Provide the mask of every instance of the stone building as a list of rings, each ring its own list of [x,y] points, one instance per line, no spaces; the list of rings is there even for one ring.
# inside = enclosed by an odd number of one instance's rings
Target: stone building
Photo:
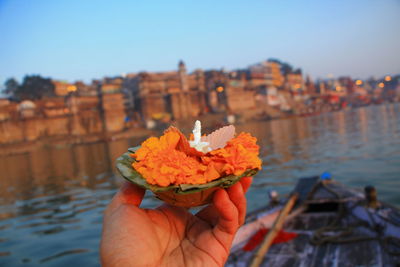
[[[305,83],[306,92],[310,95],[313,96],[317,94],[317,89],[314,83],[310,77],[311,76],[307,75]]]
[[[282,86],[284,81],[284,78],[281,73],[281,67],[279,63],[271,61],[263,61],[263,62],[250,66],[249,69],[248,77],[251,87],[267,88],[272,86],[278,88]]]
[[[23,100],[18,106],[18,110],[22,118],[30,118],[34,117],[36,112],[37,106],[33,101],[29,100]]]
[[[11,103],[6,95],[2,95],[0,91],[0,122],[7,119],[11,118],[12,109],[11,107]],[[14,105],[14,109],[16,110],[17,105]],[[15,111],[14,113],[16,113]]]
[[[219,71],[207,71],[205,77],[208,99],[208,105],[212,111],[220,111],[224,110],[230,113],[236,113],[241,111],[255,108],[256,104],[255,97],[260,88],[265,88],[266,86],[265,79],[258,80],[249,75],[249,72],[245,70],[240,70],[231,72]]]
[[[207,94],[207,108],[214,112],[228,109],[227,102],[227,92],[226,90],[229,84],[229,76],[225,71],[221,70],[220,71],[214,70],[209,70],[211,71],[206,71],[204,76],[205,78],[205,83]]]
[[[281,66],[279,63],[270,61],[269,60],[268,65],[270,69],[272,81],[272,85],[277,88],[281,87],[282,86],[284,81],[284,77],[281,72]]]
[[[336,80],[338,80],[339,87],[340,88],[336,87],[337,91],[344,92],[342,93],[348,94],[352,94],[354,91],[355,84],[352,78],[347,76],[348,77],[340,77]]]
[[[286,76],[285,87],[291,91],[294,92],[300,92],[304,90],[304,81],[302,76],[302,72],[299,70],[292,72],[287,74]]]
[[[234,113],[255,108],[256,104],[255,99],[256,90],[255,90],[249,86],[246,77],[245,73],[240,73],[238,74],[234,73],[234,75],[230,77],[228,85],[226,88],[226,92],[227,104],[229,112]]]
[[[206,104],[206,93],[204,79],[204,74],[200,69],[188,75],[184,62],[180,61],[178,67],[178,71],[173,71],[157,73],[153,73],[143,72],[133,76],[132,78],[127,78],[129,85],[129,90],[133,91],[136,105],[136,109],[140,111],[145,120],[159,117],[163,114],[169,114],[175,119],[183,119],[200,115],[205,112]]]
[[[94,81],[90,84],[85,84],[85,83],[81,81],[78,81],[73,84],[76,86],[78,95],[81,96],[97,96],[98,94],[99,82],[95,81]]]
[[[120,93],[122,91],[123,85],[123,78],[119,77],[115,77],[117,78],[104,78],[100,85],[101,91],[101,93],[106,94]]]
[[[104,127],[105,132],[115,132],[120,131],[124,129],[124,122],[126,115],[125,110],[124,99],[124,95],[121,93],[106,93],[101,95],[101,116],[103,117]]]
[[[56,96],[61,96],[63,97],[68,95],[69,93],[77,91],[77,87],[73,84],[63,81],[58,81],[54,80],[52,82],[54,86],[54,91]]]

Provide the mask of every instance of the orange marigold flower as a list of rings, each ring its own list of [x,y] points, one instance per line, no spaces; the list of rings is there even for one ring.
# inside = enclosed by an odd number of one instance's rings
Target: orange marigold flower
[[[143,142],[141,146],[136,152],[133,157],[137,160],[139,161],[145,159],[149,154],[153,154],[157,153],[162,150],[167,149],[172,150],[170,149],[175,149],[180,139],[180,137],[178,133],[174,132],[168,132],[159,138],[153,137],[148,138],[147,140]]]
[[[256,139],[249,134],[245,133],[241,133],[240,135],[236,137],[229,141],[227,145],[223,148],[212,151],[207,155],[202,158],[203,163],[207,165],[211,164],[213,161],[215,168],[215,170],[219,172],[221,176],[233,174],[236,175],[240,175],[244,173],[247,169],[261,169],[261,161],[258,157],[259,146],[256,143]]]
[[[255,153],[258,155],[259,151],[259,146],[256,144],[257,138],[254,137],[247,133],[242,132],[236,137],[228,141],[228,146],[234,146],[240,144],[244,146],[248,151]]]
[[[195,159],[184,154],[183,152],[172,149],[165,149],[158,152],[159,153],[148,154],[148,157],[142,161],[134,162],[133,166],[146,180],[150,184],[163,186],[167,186],[171,184],[201,184],[206,182],[204,179],[204,172],[206,171],[207,167]]]
[[[261,169],[261,160],[258,158],[259,148],[254,137],[247,133],[242,133],[236,137],[230,140],[224,148],[218,149],[205,154],[192,153],[187,149],[182,149],[179,143],[183,141],[187,142],[184,136],[177,130],[169,130],[161,138],[152,137],[146,140],[133,156],[136,160],[132,165],[143,177],[149,184],[163,186],[186,184],[203,184],[227,175],[240,175],[249,169]]]
[[[210,152],[211,156],[202,158],[203,162],[206,163],[215,162],[218,167],[217,170],[221,176],[230,174],[239,175],[243,174],[247,169],[261,169],[261,161],[256,154],[246,149],[242,144],[239,144],[234,146],[230,146]]]

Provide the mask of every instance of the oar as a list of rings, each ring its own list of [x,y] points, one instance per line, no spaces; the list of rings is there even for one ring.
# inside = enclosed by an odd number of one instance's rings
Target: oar
[[[273,241],[276,236],[282,228],[285,219],[290,211],[298,199],[298,206],[303,204],[304,200],[308,199],[311,194],[315,191],[318,185],[320,180],[318,176],[303,178],[299,179],[293,191],[285,205],[278,216],[275,220],[273,225],[271,229],[265,237],[262,243],[257,251],[254,255],[250,267],[258,267],[261,263]]]
[[[268,251],[273,241],[281,229],[285,220],[285,219],[290,211],[293,207],[295,203],[298,198],[298,193],[293,193],[290,197],[278,216],[274,222],[273,226],[265,237],[258,250],[254,255],[252,261],[250,265],[250,267],[258,267],[261,263],[265,255]]]

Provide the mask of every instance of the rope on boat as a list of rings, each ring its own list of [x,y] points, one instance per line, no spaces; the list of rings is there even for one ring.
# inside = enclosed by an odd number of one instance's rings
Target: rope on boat
[[[389,254],[397,256],[400,256],[400,251],[394,251],[389,249],[390,244],[400,247],[400,239],[392,236],[381,237],[381,233],[384,231],[382,225],[375,223],[375,221],[368,211],[369,216],[375,227],[373,227],[368,223],[359,219],[358,223],[346,227],[340,226],[340,222],[345,216],[350,214],[354,217],[351,212],[356,206],[360,205],[361,201],[357,201],[353,206],[346,210],[344,203],[339,202],[339,209],[338,216],[327,226],[321,227],[314,232],[310,240],[310,244],[317,246],[329,243],[334,243],[338,244],[358,242],[369,241],[379,241],[385,251]],[[368,228],[376,233],[376,237],[366,236],[354,236],[355,229],[360,226]],[[325,184],[321,182],[317,185],[324,187],[329,192],[333,194],[338,200],[342,199],[339,193],[325,185]],[[339,232],[337,235],[327,234],[333,232]]]

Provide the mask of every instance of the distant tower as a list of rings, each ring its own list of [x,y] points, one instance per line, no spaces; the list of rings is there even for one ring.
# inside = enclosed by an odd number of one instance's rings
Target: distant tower
[[[181,60],[180,60],[178,65],[179,73],[179,77],[181,86],[181,90],[185,92],[188,91],[187,75],[185,63]]]
[[[316,92],[315,84],[314,83],[311,79],[309,75],[307,75],[306,78],[306,83],[305,81],[306,88],[309,94],[314,95]]]
[[[325,94],[326,92],[326,87],[325,82],[321,81],[319,83],[319,89],[320,87],[319,93],[321,94]]]

